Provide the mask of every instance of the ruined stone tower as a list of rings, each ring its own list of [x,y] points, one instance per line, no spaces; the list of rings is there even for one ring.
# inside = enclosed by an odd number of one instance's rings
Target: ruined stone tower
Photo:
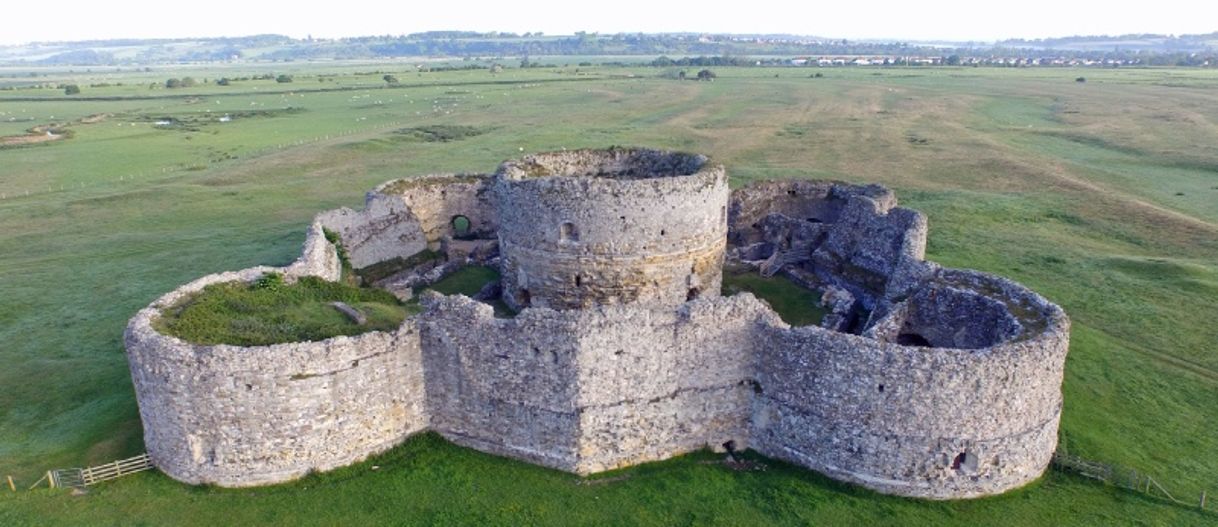
[[[566,309],[633,302],[672,305],[719,292],[727,231],[728,184],[723,166],[710,164],[705,156],[634,149],[542,153],[502,163],[493,185],[500,212],[499,238],[505,302],[517,309],[533,306]]]

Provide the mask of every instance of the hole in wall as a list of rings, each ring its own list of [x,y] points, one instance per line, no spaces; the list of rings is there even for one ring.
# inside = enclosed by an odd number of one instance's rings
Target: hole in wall
[[[560,227],[560,241],[567,242],[579,241],[579,234],[578,229],[573,222],[563,222]]]
[[[697,298],[700,294],[700,289],[696,287],[688,289],[686,301],[691,301]]]
[[[666,234],[666,230],[662,229],[660,232],[660,235],[663,236]]]
[[[521,289],[517,295],[518,303],[521,307],[529,307],[531,304],[531,295],[528,289]]]
[[[977,456],[966,451],[960,453],[954,458],[951,466],[953,469],[966,474],[973,474],[977,471],[978,465],[978,461]]]
[[[574,280],[576,288],[577,287],[581,287],[582,285],[582,278],[580,275],[576,275]]]
[[[457,238],[467,236],[469,235],[471,227],[471,222],[468,217],[461,215],[456,215],[451,218],[450,223],[453,233],[453,237]]]
[[[806,221],[810,223],[824,223],[821,219],[813,217],[809,217],[805,219],[807,220]]]
[[[931,343],[926,338],[919,334],[915,333],[902,333],[897,336],[896,341],[897,344],[908,346],[925,347],[932,347]]]
[[[796,195],[796,191],[794,190],[789,190],[788,189],[787,194],[791,196],[795,196]]]
[[[885,389],[885,388],[883,384],[879,384],[878,387],[878,392],[880,393],[884,393]]]

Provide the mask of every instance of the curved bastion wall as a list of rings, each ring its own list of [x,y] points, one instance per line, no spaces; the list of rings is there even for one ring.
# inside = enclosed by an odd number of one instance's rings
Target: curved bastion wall
[[[535,155],[504,163],[497,174],[494,188],[501,216],[499,234],[505,302],[517,309],[530,306],[570,309],[635,302],[674,305],[719,291],[725,243],[728,187],[724,168],[696,155],[642,149],[577,150]]]
[[[817,181],[762,182],[734,191],[721,222],[703,205],[717,202],[721,177],[707,179],[706,200],[688,206],[689,233],[700,221],[731,241],[730,259],[757,262],[838,299],[823,326],[789,327],[768,305],[746,293],[720,298],[717,265],[713,289],[689,301],[677,287],[632,302],[612,289],[591,298],[554,290],[559,309],[534,306],[509,319],[495,318],[491,306],[463,296],[423,295],[424,312],[407,319],[397,331],[254,348],[194,345],[156,333],[151,323],[163,308],[212,282],[255,279],[273,267],[207,276],[159,299],[131,320],[126,340],[149,451],[156,465],[176,480],[232,486],[272,483],[351,463],[427,428],[465,446],[585,475],[730,442],[886,493],[934,499],[964,498],[995,494],[1023,485],[1043,473],[1055,447],[1070,322],[1060,308],[1010,280],[974,271],[944,269],[923,259],[927,219],[901,206],[886,188]],[[569,177],[540,176],[527,183],[563,186],[559,203],[527,203],[550,195],[545,186],[501,186],[511,165],[495,176],[440,176],[386,183],[370,194],[366,210],[323,213],[311,227],[302,259],[281,270],[290,276],[340,277],[337,257],[321,228],[340,229],[348,255],[363,251],[370,266],[388,258],[407,258],[453,233],[450,216],[463,214],[480,237],[512,238],[569,217],[549,211],[580,208],[573,201],[584,186],[595,219],[619,210],[596,202],[639,203],[617,186],[598,187],[598,170],[625,176],[608,180],[663,186],[667,177],[649,178],[622,168],[579,165],[580,157],[552,159]],[[580,241],[635,239],[622,239],[596,223],[579,231]],[[538,254],[560,262],[572,247],[555,247]],[[651,172],[663,174],[690,168],[673,160]],[[661,194],[643,193],[647,206],[670,206]],[[588,308],[576,309],[583,299],[602,298]],[[626,155],[629,150],[611,150],[608,159]]]
[[[1070,324],[1061,309],[1032,292],[1005,279],[973,271],[941,270],[907,301],[928,304],[912,309],[896,309],[875,329],[888,335],[879,339],[831,331],[819,327],[771,328],[755,350],[759,386],[752,423],[754,449],[881,492],[932,499],[977,497],[1003,492],[1035,480],[1049,464],[1056,445],[1061,406],[1061,385]],[[910,346],[890,342],[915,310],[963,314],[923,324],[917,330],[937,335],[954,328],[962,343],[986,345],[966,348]],[[977,290],[987,291],[996,305],[976,311]]]
[[[342,336],[318,342],[302,342],[253,347],[193,344],[160,333],[152,326],[161,311],[209,285],[235,281],[250,282],[270,272],[283,272],[289,281],[304,275],[337,281],[341,269],[333,246],[325,240],[319,223],[311,225],[302,259],[285,268],[261,267],[203,277],[165,295],[135,315],[127,327],[124,340],[143,425],[145,446],[154,464],[166,474],[183,482],[235,487],[276,483],[298,478],[311,471],[338,468],[393,447],[410,434],[426,427],[418,330],[410,318],[395,332],[372,332],[350,337]]]

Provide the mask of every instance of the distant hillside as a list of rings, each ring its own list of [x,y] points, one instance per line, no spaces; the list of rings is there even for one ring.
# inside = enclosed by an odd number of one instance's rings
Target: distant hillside
[[[1075,36],[1035,40],[1015,39],[1000,41],[996,45],[1000,47],[1092,52],[1100,51],[1105,52],[1142,52],[1165,53],[1188,52],[1213,52],[1218,50],[1218,32],[1205,34],[1172,36],[1155,34],[1130,34],[1115,36]]]
[[[44,42],[0,47],[0,65],[133,65],[246,60],[273,61],[426,57],[497,59],[505,57],[625,55],[688,57],[702,56],[853,57],[873,56],[899,58],[934,57],[950,64],[977,63],[969,58],[992,61],[997,57],[1013,57],[1017,64],[1091,64],[1188,65],[1207,66],[1217,64],[1218,33],[1180,36],[1138,35],[1075,37],[1034,40],[1008,40],[996,43],[915,43],[892,41],[856,41],[796,35],[667,33],[661,34],[626,33],[605,35],[581,32],[574,35],[551,36],[540,33],[516,33],[455,31],[436,31],[395,36],[388,35],[337,39],[295,39],[278,34],[229,38],[162,39],[148,40],[128,39],[69,42]]]

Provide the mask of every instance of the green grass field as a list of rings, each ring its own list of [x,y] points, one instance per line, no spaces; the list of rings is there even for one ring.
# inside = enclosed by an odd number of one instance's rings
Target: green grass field
[[[1218,261],[1218,72],[1194,70],[912,69],[829,69],[812,79],[808,69],[718,68],[716,82],[672,81],[651,68],[577,68],[415,74],[395,65],[290,65],[296,82],[253,81],[176,90],[148,89],[149,82],[191,74],[199,79],[249,74],[238,67],[142,73],[123,87],[91,88],[72,98],[50,89],[0,91],[0,137],[52,122],[70,123],[74,137],[40,146],[0,149],[0,470],[27,487],[47,469],[107,461],[142,452],[140,424],[120,339],[127,319],[162,293],[204,274],[261,264],[284,265],[296,257],[313,213],[338,206],[359,207],[366,190],[387,179],[436,172],[491,172],[500,161],[526,152],[615,145],[642,145],[704,152],[726,165],[734,185],[771,177],[809,177],[889,184],[903,203],[927,213],[931,227],[927,257],[946,265],[982,269],[1018,280],[1064,306],[1073,321],[1061,434],[1071,453],[1144,470],[1189,502],[1204,488],[1218,495]],[[284,486],[237,491],[182,486],[154,472],[108,483],[79,498],[52,491],[0,492],[0,525],[285,523],[300,524],[651,524],[1198,525],[1218,523],[1218,517],[1054,472],[1026,489],[984,500],[935,503],[879,496],[774,462],[766,472],[735,473],[702,454],[630,469],[625,480],[580,485],[575,477],[465,450],[425,435],[373,461]],[[451,141],[401,141],[395,131],[437,125],[470,127],[485,132]],[[398,75],[401,86],[386,86],[370,69]],[[190,127],[156,127],[161,118],[192,122]],[[315,73],[341,73],[333,81],[318,82]]]

